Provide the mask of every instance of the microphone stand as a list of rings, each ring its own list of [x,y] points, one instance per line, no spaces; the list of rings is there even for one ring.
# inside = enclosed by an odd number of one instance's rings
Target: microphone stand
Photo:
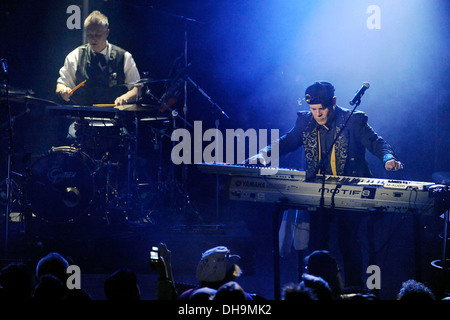
[[[154,8],[153,6],[150,6],[150,9],[160,14],[181,20],[184,22],[184,63],[185,71],[189,67],[187,54],[188,48],[188,39],[187,24],[190,23],[205,24],[198,20],[191,18],[183,16],[178,15]],[[183,107],[184,119],[184,126],[185,130],[188,124],[192,127],[187,121],[188,106],[187,103],[187,81],[185,77],[184,86],[184,103]],[[187,178],[188,166],[185,164],[182,171],[182,177],[183,191],[184,195],[188,195],[187,190]],[[187,203],[191,201],[185,199],[183,206],[183,214],[186,214]]]
[[[183,120],[184,124],[184,129],[188,124],[192,129],[192,125],[187,121],[188,106],[187,104],[188,96],[188,82],[192,84],[199,92],[219,110],[221,114],[225,116],[228,119],[230,119],[228,115],[201,89],[186,73],[186,71],[189,67],[187,51],[188,51],[188,38],[187,25],[188,23],[197,24],[205,24],[205,23],[196,19],[191,18],[184,16],[177,15],[169,12],[157,9],[153,6],[148,7],[153,11],[162,15],[169,17],[178,19],[183,21],[185,30],[184,31],[184,70],[180,72],[179,77],[184,77],[184,103],[183,108],[184,118],[178,115],[176,111],[171,109],[168,105],[164,103],[165,106],[171,111],[173,115],[177,116]],[[182,181],[184,190],[183,191],[185,195],[188,195],[187,190],[187,174],[188,168],[186,164],[183,168],[182,177]],[[219,187],[218,176],[217,174],[216,191],[216,214],[218,217],[218,189]],[[217,119],[215,123],[217,131],[219,124],[219,119]],[[185,201],[183,209],[185,214],[186,206],[186,201]],[[173,82],[175,82],[175,78]]]
[[[203,89],[199,86],[187,75],[184,77],[214,106],[216,107],[215,112],[217,114],[221,114],[227,118],[227,120],[231,118],[225,113],[223,109],[219,107],[217,103],[210,97],[209,97]],[[216,174],[216,217],[218,220],[219,216],[219,174]],[[219,117],[215,120],[215,123],[216,131],[218,131],[220,122]],[[219,143],[216,138],[216,155],[218,155],[218,143]]]
[[[213,99],[209,97],[204,90],[203,90],[187,75],[186,74],[186,79],[205,97],[208,101],[218,109],[218,111],[228,119],[230,119],[230,118],[223,110],[223,109],[218,106],[216,102],[212,100]]]
[[[184,70],[177,75],[184,78],[184,103],[183,107],[184,119],[182,118],[184,125],[185,130],[187,125],[192,126],[187,120],[188,106],[187,102],[188,98],[188,82],[192,84],[210,103],[216,107],[218,111],[228,119],[230,119],[228,115],[207,95],[205,91],[200,88],[186,73],[186,71],[190,65],[188,62],[188,38],[187,25],[188,23],[201,24],[205,24],[205,23],[196,19],[178,15],[154,8],[153,6],[150,6],[150,9],[162,15],[182,20],[184,23],[185,30],[184,31]],[[188,167],[186,164],[183,168],[182,177],[182,181],[184,190],[183,191],[185,195],[188,195],[187,190],[187,179]],[[216,216],[218,217],[218,213],[219,209],[218,200],[219,178],[217,174],[216,179]],[[215,122],[216,129],[218,130],[219,124],[219,118]],[[185,201],[183,209],[185,214],[186,206],[186,201]],[[170,107],[164,104],[167,108],[173,112]],[[173,82],[177,81],[175,78]]]
[[[323,212],[325,204],[324,203],[324,195],[326,175],[325,170],[326,172],[326,167],[325,165],[332,150],[335,144],[346,127],[350,118],[351,118],[354,113],[356,109],[359,105],[360,105],[361,101],[360,98],[355,104],[350,114],[347,118],[339,133],[337,133],[332,144],[331,144],[327,150],[325,155],[318,164],[312,177],[315,177],[318,173],[320,169],[322,171],[321,180],[322,185],[321,190],[320,204],[319,209],[320,207],[320,212]],[[334,195],[333,193],[332,199],[334,200]]]

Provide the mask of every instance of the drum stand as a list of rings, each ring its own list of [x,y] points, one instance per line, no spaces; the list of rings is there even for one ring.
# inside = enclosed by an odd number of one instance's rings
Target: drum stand
[[[5,258],[9,257],[8,256],[9,234],[9,223],[11,207],[12,179],[11,175],[12,173],[12,162],[14,150],[13,141],[13,135],[12,131],[13,129],[12,112],[9,97],[8,69],[8,68],[6,59],[1,59],[0,62],[3,75],[4,84],[5,88],[6,102],[8,110],[8,117],[9,121],[8,130],[8,137],[9,141],[8,150],[7,169],[6,190],[6,198],[7,200],[5,216],[5,237],[4,250]]]
[[[171,136],[165,132],[168,127],[160,129],[147,123],[147,119],[141,119],[141,121],[145,121],[145,127],[147,127],[151,130],[153,137],[151,141],[154,150],[157,150],[157,160],[156,183],[138,183],[138,188],[147,186],[151,189],[140,195],[146,198],[150,193],[151,205],[150,212],[156,209],[158,205],[162,204],[162,200],[165,194],[167,194],[169,188],[168,185],[173,186],[173,180],[167,180],[167,176],[163,176],[163,161],[164,147],[162,139],[164,136],[170,140]],[[171,200],[171,204],[173,204],[173,196],[170,192]],[[155,181],[153,176],[149,181]],[[166,119],[161,119],[169,122],[168,118]],[[155,120],[157,121],[159,119],[150,119],[151,121]],[[172,179],[172,176],[169,177]]]
[[[139,119],[136,115],[134,118],[134,126],[135,124],[134,131],[135,129],[134,136],[129,140],[131,140],[127,145],[127,186],[126,205],[126,209],[127,216],[130,211],[131,207],[130,205],[132,200],[132,183],[136,182],[135,169],[135,159],[138,154],[138,146],[139,124]],[[132,150],[132,142],[134,142],[134,150]]]
[[[118,209],[123,212],[125,220],[129,220],[130,214],[136,210],[133,191],[136,182],[135,167],[135,158],[138,152],[139,119],[136,115],[133,120],[134,124],[134,132],[124,136],[121,143],[125,144],[126,152],[125,154],[126,160],[124,160],[126,168],[125,180],[120,180],[121,172],[119,172],[121,165],[120,160],[116,163],[112,162],[108,159],[109,153],[107,152],[100,161],[100,168],[105,168],[106,170],[104,180],[104,204],[105,218],[108,224],[112,223],[109,216],[111,209]],[[114,169],[117,176],[117,186],[114,186],[111,179],[113,175]],[[121,188],[121,182],[124,182],[125,188]]]

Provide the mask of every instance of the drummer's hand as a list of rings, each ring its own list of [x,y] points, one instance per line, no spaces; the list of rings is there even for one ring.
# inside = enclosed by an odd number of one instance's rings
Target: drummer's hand
[[[114,103],[116,104],[114,105],[120,105],[127,104],[127,99],[121,96],[121,97],[116,98]]]
[[[61,96],[63,100],[68,101],[66,102],[70,101],[70,98],[72,94],[72,90],[69,87],[61,85],[61,86],[58,87],[58,89],[57,93]]]
[[[403,169],[403,165],[400,161],[394,160],[393,159],[388,161],[387,161],[385,165],[385,169],[389,171],[396,171],[402,169]]]

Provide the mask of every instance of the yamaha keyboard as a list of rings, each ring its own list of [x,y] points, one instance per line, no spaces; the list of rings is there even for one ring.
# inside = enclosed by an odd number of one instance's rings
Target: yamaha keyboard
[[[433,214],[434,204],[433,189],[434,183],[430,182],[405,181],[397,180],[326,175],[323,191],[324,199],[324,207],[340,210],[369,211],[377,211],[389,213],[408,213]],[[197,165],[200,171],[204,173],[229,175],[228,196],[232,200],[274,203],[280,201],[293,206],[310,210],[315,210],[319,207],[322,194],[322,176],[318,176],[315,181],[305,181],[305,171],[281,168],[259,167],[248,165],[210,164],[202,163]]]

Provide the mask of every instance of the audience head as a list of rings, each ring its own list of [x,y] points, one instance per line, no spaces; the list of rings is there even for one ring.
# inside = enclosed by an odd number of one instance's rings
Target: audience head
[[[9,300],[28,300],[32,298],[32,285],[31,276],[29,271],[24,263],[11,263],[6,266],[0,270],[0,285],[2,288],[2,297],[3,297]]]
[[[435,297],[431,290],[424,284],[415,280],[411,279],[402,283],[402,285],[397,297],[398,300],[435,300]]]
[[[203,288],[200,288],[193,290],[189,297],[189,300],[194,301],[206,301],[213,300],[217,291],[217,290],[206,287],[201,287]]]
[[[43,274],[39,279],[39,280],[35,287],[34,292],[33,299],[40,301],[62,301],[66,295],[66,291],[65,282],[64,284],[55,276],[51,274]]]
[[[321,277],[308,274],[303,274],[302,279],[299,285],[301,290],[306,291],[306,287],[307,288],[311,289],[315,297],[319,300],[332,300],[334,297],[332,290],[326,281]]]
[[[36,270],[36,278],[39,280],[40,277],[46,274],[50,274],[58,278],[65,286],[68,275],[67,274],[67,268],[69,267],[69,263],[66,258],[65,258],[60,254],[56,252],[52,252],[41,258],[37,265]]]
[[[332,291],[335,296],[339,296],[341,294],[343,287],[342,279],[340,273],[340,269],[338,264],[336,260],[328,251],[324,250],[318,250],[313,252],[305,258],[305,269],[308,274],[320,277],[327,282]]]
[[[315,294],[311,288],[305,286],[304,282],[300,282],[299,284],[291,283],[288,284],[284,286],[282,294],[282,299],[288,301],[306,301],[317,300],[317,298]]]
[[[246,295],[242,287],[237,283],[233,281],[231,281],[226,283],[219,287],[215,295],[214,300],[221,301],[235,301],[235,302],[247,300]]]
[[[116,271],[105,280],[104,285],[104,292],[107,300],[126,300],[131,301],[136,300],[140,300],[140,290],[139,286],[137,282],[137,277],[135,273],[131,270],[127,268],[121,268]]]
[[[233,262],[241,257],[230,254],[230,250],[226,247],[222,246],[218,246],[205,251],[202,255],[202,257],[197,267],[196,274],[197,278],[203,286],[208,286],[216,289],[226,282],[233,281],[240,276],[242,272],[239,266]]]

